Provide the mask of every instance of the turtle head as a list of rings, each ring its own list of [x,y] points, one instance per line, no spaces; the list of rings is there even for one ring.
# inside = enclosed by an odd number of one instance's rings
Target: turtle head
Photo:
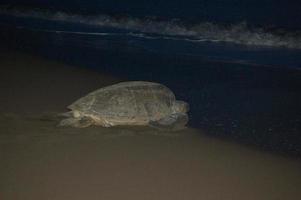
[[[189,104],[183,101],[180,101],[176,100],[173,105],[172,107],[173,113],[187,113],[189,110]]]

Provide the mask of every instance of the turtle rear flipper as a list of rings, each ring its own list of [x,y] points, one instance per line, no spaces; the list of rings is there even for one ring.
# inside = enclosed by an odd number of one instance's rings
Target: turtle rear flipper
[[[73,117],[73,111],[67,111],[69,112],[61,113],[57,114],[58,117],[70,118]]]
[[[62,120],[58,125],[59,126],[69,126],[77,128],[84,128],[89,126],[93,124],[93,120],[87,117],[77,118],[76,118],[70,117],[72,118],[67,118]]]
[[[157,121],[150,121],[149,124],[152,127],[163,130],[173,130],[171,131],[181,130],[185,128],[188,121],[188,117],[187,114],[181,113],[175,113],[168,116]]]

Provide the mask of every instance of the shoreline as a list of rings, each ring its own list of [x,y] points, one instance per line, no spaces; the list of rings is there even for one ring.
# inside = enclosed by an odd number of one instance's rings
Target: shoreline
[[[45,59],[35,56],[17,51],[11,50],[5,53],[5,49],[0,49],[1,71],[0,77],[1,83],[1,90],[4,94],[0,101],[0,112],[31,113],[41,113],[51,111],[64,111],[68,105],[77,99],[92,91],[101,87],[113,84],[121,81],[121,80],[112,76],[104,74],[91,70],[62,64],[58,62]]]
[[[90,70],[73,67],[12,51],[5,53],[1,49],[0,62],[4,72],[0,74],[2,97],[0,103],[0,198],[7,199],[20,199],[24,200],[47,199],[59,200],[72,199],[76,200],[85,199],[105,199],[109,200],[122,199],[175,200],[179,199],[246,200],[293,199],[301,194],[299,186],[301,178],[301,163],[299,159],[294,159],[272,154],[243,145],[208,136],[200,130],[188,128],[175,134],[159,131],[145,127],[116,127],[112,128],[92,127],[80,129],[56,126],[58,119],[42,115],[64,111],[69,103],[97,88],[119,82],[118,78],[113,77]]]

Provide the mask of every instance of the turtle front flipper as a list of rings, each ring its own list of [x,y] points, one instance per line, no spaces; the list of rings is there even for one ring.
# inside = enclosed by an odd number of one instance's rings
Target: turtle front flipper
[[[186,124],[188,123],[188,118],[187,114],[183,113],[175,113],[168,116],[157,121],[150,121],[149,124],[152,127],[163,130],[173,130],[171,131],[181,130],[185,128],[186,128]]]
[[[59,124],[57,125],[60,126],[68,126],[78,128],[84,128],[89,126],[93,124],[93,120],[91,118],[85,117],[78,118],[70,117],[72,118],[68,118],[61,120]]]

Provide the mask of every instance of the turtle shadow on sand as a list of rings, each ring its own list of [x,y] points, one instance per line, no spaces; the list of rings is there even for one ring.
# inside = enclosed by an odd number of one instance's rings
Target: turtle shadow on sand
[[[187,113],[189,109],[188,103],[176,100],[175,96],[171,90],[162,84],[150,82],[138,81],[132,81],[130,82],[123,82],[102,88],[88,94],[68,106],[69,111],[60,115],[65,118],[59,122],[59,126],[69,126],[79,128],[88,127],[92,125],[105,127],[120,126],[149,126],[161,130],[165,130],[169,131],[180,130],[184,128],[188,122],[188,117]]]

